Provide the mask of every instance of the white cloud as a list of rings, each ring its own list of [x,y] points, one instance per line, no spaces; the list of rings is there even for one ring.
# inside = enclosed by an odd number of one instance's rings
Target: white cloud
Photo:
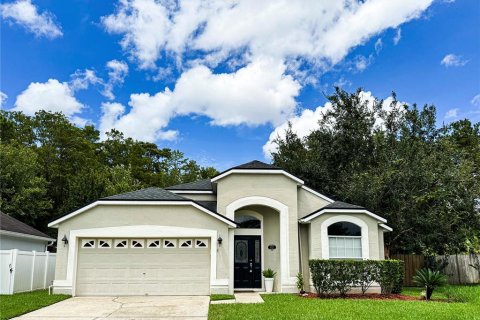
[[[344,58],[352,47],[362,44],[372,36],[388,28],[396,28],[403,23],[418,17],[434,0],[372,0],[361,2],[348,0],[338,1],[319,1],[315,0],[293,1],[284,0],[268,1],[249,0],[240,2],[217,0],[208,1],[190,0],[179,1],[177,5],[167,1],[141,0],[121,0],[115,12],[102,18],[102,22],[108,32],[123,35],[120,45],[143,68],[153,68],[163,52],[181,56],[188,48],[205,53],[204,59],[213,62],[225,61],[245,50],[252,56],[270,56],[283,59],[290,58],[301,58],[315,64],[323,60],[330,64],[335,64]]]
[[[480,108],[480,94],[478,94],[472,98],[471,103],[471,104],[475,106],[479,106]]]
[[[1,91],[0,92],[0,107],[2,107],[8,98],[8,95]]]
[[[381,38],[379,38],[375,43],[374,47],[377,54],[379,54],[383,47],[383,42]]]
[[[53,39],[54,38],[61,37],[63,34],[59,25],[54,22],[55,18],[53,14],[47,11],[39,13],[36,6],[29,0],[18,0],[13,2],[1,4],[0,9],[1,16],[5,19],[9,21],[20,25],[30,32],[34,34],[38,37],[45,37]]]
[[[95,71],[88,69],[82,70],[84,71],[78,70],[70,76],[71,78],[71,82],[70,80],[69,86],[72,91],[83,90],[87,89],[91,85],[103,84],[103,79],[99,78],[96,74]]]
[[[456,67],[460,67],[466,65],[468,62],[468,60],[463,59],[461,56],[453,54],[448,54],[441,60],[441,64],[447,67],[452,67],[450,66]]]
[[[458,108],[455,108],[448,110],[446,113],[444,118],[447,119],[457,118],[459,109]]]
[[[394,46],[395,45],[397,45],[401,39],[402,35],[401,27],[400,29],[399,27],[396,31],[396,33],[393,39]]]
[[[173,91],[166,89],[154,95],[144,93],[131,95],[129,103],[131,110],[127,113],[118,106],[107,105],[101,121],[102,130],[113,127],[123,132],[128,136],[143,140],[153,141],[167,137],[173,137],[173,133],[166,133],[165,128],[172,117],[191,114],[208,116],[212,120],[212,124],[221,126],[236,125],[248,125],[252,126],[270,123],[275,125],[281,123],[294,112],[296,106],[295,97],[299,94],[300,86],[291,76],[284,75],[285,65],[278,61],[270,59],[259,59],[233,73],[227,74],[214,74],[206,66],[197,66],[183,73],[177,82]]]
[[[55,79],[50,79],[45,83],[35,82],[31,83],[16,99],[15,106],[12,110],[21,111],[29,115],[33,115],[37,110],[45,110],[55,112],[62,112],[69,117],[81,111],[84,105],[77,100],[74,96],[74,90],[65,82],[60,82]]]
[[[292,131],[296,133],[301,138],[306,137],[309,133],[318,128],[319,122],[323,117],[325,113],[332,109],[332,104],[329,101],[322,106],[317,107],[315,110],[305,109],[299,114],[289,118],[283,123],[276,127],[271,133],[268,141],[263,145],[263,150],[265,158],[271,158],[271,153],[276,151],[277,147],[274,142],[277,137],[284,138],[285,136],[285,131],[288,127],[288,123],[290,122],[292,126]],[[398,108],[407,103],[403,102],[397,102],[396,105],[392,105],[393,97],[384,98],[382,105],[382,109],[386,112],[390,112],[394,108]],[[366,102],[368,107],[373,110],[375,98],[370,91],[360,93],[362,101]],[[383,126],[383,120],[377,117],[374,127],[378,128]]]
[[[357,55],[353,61],[354,70],[358,72],[362,72],[363,71],[372,63],[374,59],[372,55],[371,55],[367,57],[361,55]]]
[[[122,85],[126,76],[128,75],[128,70],[129,70],[128,66],[125,62],[116,60],[112,60],[107,62],[106,67],[109,71],[108,72],[108,81],[104,83],[104,88],[102,94],[109,99],[112,100],[115,98],[113,91],[114,87],[118,85]]]

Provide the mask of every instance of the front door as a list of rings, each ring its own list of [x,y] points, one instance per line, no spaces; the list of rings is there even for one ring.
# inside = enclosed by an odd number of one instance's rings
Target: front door
[[[262,288],[261,277],[261,236],[235,236],[234,247],[234,288]]]

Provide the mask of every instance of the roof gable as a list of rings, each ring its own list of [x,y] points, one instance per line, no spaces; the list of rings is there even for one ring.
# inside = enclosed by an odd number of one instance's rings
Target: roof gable
[[[44,233],[6,214],[0,211],[0,231],[6,231],[21,234],[32,236],[47,238],[51,239],[51,237]]]
[[[299,222],[303,223],[307,223],[325,213],[363,213],[368,215],[380,222],[386,223],[387,220],[369,211],[365,208],[360,206],[351,204],[344,202],[336,201],[315,211],[300,219],[299,218]]]

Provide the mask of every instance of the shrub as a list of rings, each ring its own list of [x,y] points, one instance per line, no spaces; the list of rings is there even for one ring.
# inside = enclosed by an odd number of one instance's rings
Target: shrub
[[[448,277],[439,271],[434,271],[428,268],[424,268],[416,271],[416,275],[413,277],[413,281],[418,285],[422,286],[426,288],[426,300],[430,300],[432,294],[435,288],[445,285],[447,283]]]
[[[396,260],[384,260],[380,261],[370,260],[363,261],[351,260],[319,260],[315,259],[309,261],[310,268],[313,285],[318,295],[321,296],[329,293],[336,292],[343,296],[354,286],[360,286],[362,290],[362,294],[366,292],[373,282],[379,282],[383,294],[391,294],[395,287],[400,287],[400,292],[403,281],[404,270],[402,261]]]
[[[297,278],[296,283],[297,288],[301,294],[302,293],[304,292],[304,278],[302,273],[300,272],[299,272],[296,277]]]
[[[404,274],[404,266],[403,261],[399,260],[382,260],[377,262],[379,267],[378,272],[378,277],[376,280],[380,285],[382,294],[401,293],[402,288],[403,284]]]
[[[265,278],[274,278],[276,274],[276,272],[269,268],[265,270],[262,273]]]

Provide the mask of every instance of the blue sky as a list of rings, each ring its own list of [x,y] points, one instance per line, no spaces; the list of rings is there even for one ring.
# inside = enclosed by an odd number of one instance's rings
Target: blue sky
[[[273,147],[269,139],[282,131],[289,119],[301,136],[314,128],[326,102],[323,94],[332,92],[334,84],[351,91],[362,86],[368,97],[388,98],[393,90],[402,102],[437,105],[439,125],[463,118],[480,122],[480,2],[476,0],[439,1],[425,0],[313,1],[264,1],[156,1],[152,0],[96,1],[11,0],[1,2],[1,78],[2,108],[20,110],[30,114],[39,109],[62,111],[78,124],[92,123],[104,131],[114,127],[135,138],[156,142],[159,146],[175,148],[204,165],[213,165],[220,170],[252,159],[267,160],[265,153]]]

